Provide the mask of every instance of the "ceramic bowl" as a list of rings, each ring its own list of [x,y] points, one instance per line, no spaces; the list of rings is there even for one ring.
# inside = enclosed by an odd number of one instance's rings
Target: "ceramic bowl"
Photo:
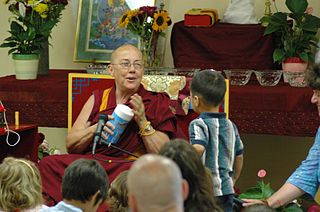
[[[282,70],[256,70],[254,72],[258,81],[261,86],[274,86],[278,84],[281,78],[282,72]]]
[[[101,64],[96,64],[98,65],[92,64],[91,64],[87,66],[86,69],[87,73],[92,74],[107,74],[107,65]]]
[[[253,71],[254,70],[242,69],[226,69],[228,70],[224,70],[225,76],[226,74],[227,79],[229,79],[231,85],[235,85],[240,86],[247,84],[249,82],[251,75]]]
[[[306,87],[307,85],[307,83],[305,79],[305,72],[282,72],[284,73],[284,77],[289,81],[287,82],[291,85],[289,86],[296,87]]]

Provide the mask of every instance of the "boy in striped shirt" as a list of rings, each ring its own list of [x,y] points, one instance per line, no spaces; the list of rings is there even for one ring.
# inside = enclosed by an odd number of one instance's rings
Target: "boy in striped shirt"
[[[243,145],[238,132],[237,128],[233,122],[226,118],[226,114],[219,111],[219,106],[223,101],[226,90],[226,86],[224,78],[219,72],[208,70],[203,70],[196,74],[192,79],[190,91],[192,107],[195,112],[200,114],[198,118],[192,121],[189,126],[190,142],[201,156],[202,160],[206,167],[210,169],[212,173],[214,182],[214,194],[219,200],[225,211],[232,212],[233,199],[234,195],[234,191],[233,187],[241,172],[243,161]]]

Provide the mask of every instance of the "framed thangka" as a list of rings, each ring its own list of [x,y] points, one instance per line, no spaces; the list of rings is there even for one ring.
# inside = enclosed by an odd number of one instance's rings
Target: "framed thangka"
[[[141,6],[151,6],[155,4],[155,0],[79,0],[77,27],[76,34],[74,56],[74,61],[77,62],[110,63],[111,54],[113,50],[125,43],[129,43],[138,46],[138,36],[134,35],[128,30],[124,28],[119,28],[118,26],[121,15],[128,10],[137,8]]]

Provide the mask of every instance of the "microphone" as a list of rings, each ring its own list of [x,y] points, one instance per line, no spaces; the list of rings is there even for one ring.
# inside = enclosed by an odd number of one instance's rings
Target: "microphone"
[[[108,116],[105,114],[101,114],[103,113],[99,114],[98,122],[97,127],[94,138],[93,143],[92,154],[96,154],[95,153],[96,146],[101,137],[101,135],[103,128],[105,124],[108,119]]]

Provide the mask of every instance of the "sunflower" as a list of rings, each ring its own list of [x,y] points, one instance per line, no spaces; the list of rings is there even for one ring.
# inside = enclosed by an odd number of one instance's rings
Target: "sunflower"
[[[127,11],[127,12],[123,14],[120,18],[119,23],[119,27],[123,28],[128,26],[129,21],[130,19],[129,20],[130,15],[130,11]]]
[[[169,17],[167,11],[161,10],[163,11],[158,11],[154,13],[154,21],[152,26],[153,30],[160,32],[164,30],[168,27],[168,22],[170,22],[170,18]]]

